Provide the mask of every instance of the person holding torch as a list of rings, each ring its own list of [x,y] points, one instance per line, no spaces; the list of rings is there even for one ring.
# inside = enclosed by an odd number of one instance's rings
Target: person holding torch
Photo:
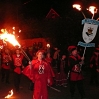
[[[47,85],[48,86],[52,85],[52,70],[50,65],[45,59],[44,55],[44,51],[43,50],[39,50],[36,54],[37,58],[32,60],[33,61],[29,62],[30,65],[26,67],[23,71],[23,74],[30,78],[34,84],[33,99],[48,99]]]

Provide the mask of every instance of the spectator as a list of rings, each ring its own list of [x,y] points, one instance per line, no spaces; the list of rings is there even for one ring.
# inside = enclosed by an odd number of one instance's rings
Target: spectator
[[[22,66],[24,66],[22,64],[23,56],[20,51],[20,49],[16,49],[15,55],[14,53],[12,57],[13,57],[14,69],[15,67],[14,72],[14,84],[16,92],[19,92],[19,88],[21,77]]]
[[[56,79],[56,84],[57,86],[61,86],[66,87],[67,83],[67,78],[65,70],[67,62],[66,64],[67,60],[66,62],[66,55],[62,55],[62,57],[60,63],[60,73],[56,73],[55,79],[56,77],[55,81]]]
[[[96,84],[94,85],[99,86],[98,76],[99,72],[99,48],[96,48],[90,60],[90,65],[91,73],[90,84],[92,85]]]
[[[5,78],[5,81],[8,85],[9,83],[9,78],[10,74],[11,64],[12,58],[11,57],[10,50],[7,48],[5,48],[1,58],[2,58],[2,67],[1,68],[2,76],[1,80],[3,83]]]
[[[53,64],[57,69],[58,74],[60,71],[60,50],[57,48],[55,48],[55,51],[53,57]]]

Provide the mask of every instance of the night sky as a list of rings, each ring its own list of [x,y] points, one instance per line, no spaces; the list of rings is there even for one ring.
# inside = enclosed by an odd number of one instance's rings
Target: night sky
[[[0,20],[5,20],[5,18],[9,17],[7,18],[11,17],[12,14],[15,17],[19,17],[20,15],[24,15],[24,17],[29,17],[44,18],[52,7],[61,17],[65,17],[72,9],[72,4],[75,3],[80,3],[83,7],[83,8],[87,7],[91,4],[93,4],[97,6],[98,9],[98,6],[99,0],[0,0],[0,8],[1,6],[0,13]]]
[[[37,17],[37,18],[41,17],[41,18],[45,17],[51,8],[52,8],[62,17],[66,17],[67,14],[72,10],[73,10],[72,5],[73,3],[77,3],[81,4],[83,8],[89,7],[89,5],[95,5],[98,9],[98,5],[99,1],[97,0],[20,0],[22,1],[21,4],[22,6],[20,7],[23,14],[28,17],[30,16],[31,17]]]
[[[74,3],[78,3],[81,4],[84,12],[88,17],[89,18],[91,18],[92,14],[90,12],[86,11],[86,8],[90,6],[88,5],[94,5],[99,9],[99,0],[0,0],[0,25],[1,29],[3,27],[10,26],[10,24],[18,24],[19,26],[19,21],[26,19],[41,19],[41,20],[45,19],[46,16],[52,7],[58,14],[59,14],[61,18],[65,18],[68,17],[72,19],[73,19],[75,16],[76,20],[80,20],[80,22],[83,18],[82,14],[77,11],[77,10],[72,8],[72,6]],[[98,13],[94,16],[97,17],[98,17],[99,10],[98,9]],[[20,19],[21,17],[21,20]]]
[[[72,42],[75,41],[75,37],[78,37],[81,32],[82,32],[81,21],[83,18],[82,14],[78,11],[77,10],[72,8],[72,6],[74,3],[78,3],[81,4],[83,12],[86,14],[87,18],[91,18],[92,14],[90,12],[86,11],[86,7],[87,8],[91,5],[96,6],[98,10],[99,8],[99,0],[0,0],[0,28],[10,28],[7,26],[13,26],[14,24],[19,28],[20,28],[20,24],[21,22],[21,27],[27,27],[22,29],[25,29],[21,31],[23,31],[22,38],[25,33],[26,37],[30,34],[31,35],[27,38],[31,37],[31,38],[38,33],[37,37],[41,37],[50,36],[45,34],[52,34],[52,36],[57,34],[57,37],[59,37],[59,41],[60,41],[60,37],[63,32],[63,38],[64,40],[68,39],[67,42],[71,37]],[[57,26],[57,22],[55,23],[52,22],[50,26],[51,26],[53,26],[49,28],[49,21],[47,25],[45,21],[45,26],[43,26],[41,25],[46,17],[46,16],[52,7],[60,16],[62,20],[58,22],[58,24]],[[30,26],[24,21],[29,20],[29,22],[31,18],[34,23],[31,26],[31,31],[29,31]],[[97,14],[95,14],[95,18],[98,18],[99,13],[99,9]],[[35,21],[33,20],[37,19],[41,19],[40,20],[39,23],[37,20]],[[57,27],[53,27],[54,26],[55,26],[54,24],[56,24],[56,26]],[[77,25],[80,27],[75,27]],[[41,24],[40,22],[41,21],[42,21]],[[65,23],[64,21],[65,18]],[[75,34],[73,33],[76,32]],[[73,21],[73,25],[72,23]],[[66,25],[67,23],[67,27]],[[46,30],[45,28],[46,26]],[[53,35],[52,33],[53,31]],[[26,34],[27,32],[27,36]],[[66,38],[67,36],[68,38]],[[64,42],[63,40],[62,42]],[[81,38],[81,35],[80,36]]]

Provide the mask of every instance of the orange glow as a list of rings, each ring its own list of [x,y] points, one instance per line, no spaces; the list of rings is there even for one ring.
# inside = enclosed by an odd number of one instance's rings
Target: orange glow
[[[74,3],[73,8],[75,8],[80,11],[81,11],[81,6],[79,4],[75,4]]]
[[[49,48],[50,48],[50,44],[45,45]]]
[[[12,90],[8,92],[10,93],[6,96],[4,97],[6,98],[10,98],[13,94],[13,88]]]
[[[95,6],[90,6],[88,10],[93,14],[97,13],[97,9],[98,10]]]
[[[13,34],[9,34],[7,31],[2,29],[1,31],[4,33],[0,35],[0,38],[4,40],[4,41],[8,41],[10,43],[14,46],[19,46],[20,47],[21,46],[18,42]]]

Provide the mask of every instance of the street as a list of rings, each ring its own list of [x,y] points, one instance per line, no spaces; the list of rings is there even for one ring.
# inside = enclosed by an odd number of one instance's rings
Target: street
[[[22,75],[20,87],[20,91],[19,93],[15,93],[13,81],[13,74],[11,71],[10,78],[10,84],[7,84],[3,82],[0,82],[0,99],[4,99],[7,94],[8,94],[11,89],[13,89],[14,93],[12,97],[8,98],[11,99],[32,99],[32,93],[34,93],[30,90],[29,89],[30,80],[26,77],[27,76]],[[62,92],[60,92],[56,91],[51,88],[48,87],[48,89],[49,99],[70,99],[69,84],[67,87],[57,86],[53,85],[55,86],[51,86],[55,88],[56,88]],[[95,86],[90,86],[89,83],[89,79],[90,73],[88,72],[86,72],[84,76],[85,76],[84,84],[86,95],[88,98],[89,99],[99,99],[99,87]],[[80,99],[80,96],[77,89],[75,92],[75,99]],[[0,76],[1,78],[1,73]]]

